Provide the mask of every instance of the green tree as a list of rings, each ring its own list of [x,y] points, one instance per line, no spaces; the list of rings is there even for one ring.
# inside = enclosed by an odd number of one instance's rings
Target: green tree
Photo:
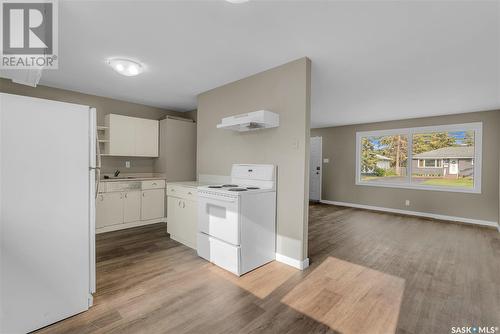
[[[380,142],[381,146],[380,150],[380,154],[392,159],[391,163],[391,167],[395,168],[396,175],[401,176],[401,167],[405,167],[407,162],[408,154],[408,139],[406,135],[395,135],[393,136],[384,136],[380,138]]]
[[[435,133],[419,134],[415,134],[413,137],[413,153],[416,154],[434,150],[445,147],[457,146],[456,138],[450,136],[448,132],[433,132]]]
[[[374,149],[374,145],[371,139],[369,138],[362,138],[362,150],[361,157],[362,171],[367,171],[372,170],[376,167],[377,161],[376,154]]]
[[[467,146],[474,146],[474,131],[466,131],[464,138],[464,139],[463,143]]]

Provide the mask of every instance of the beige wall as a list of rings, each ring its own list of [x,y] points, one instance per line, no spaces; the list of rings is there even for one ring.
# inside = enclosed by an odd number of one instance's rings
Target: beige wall
[[[97,124],[104,124],[104,116],[110,113],[150,119],[160,119],[168,115],[190,118],[196,117],[196,112],[181,113],[143,105],[102,97],[39,85],[35,88],[24,85],[16,84],[9,80],[0,78],[0,92],[34,97],[65,102],[87,105],[96,108],[97,112]],[[117,168],[126,173],[139,173],[144,172],[149,173],[153,172],[154,159],[150,158],[131,158],[109,157],[103,157],[102,164],[102,169],[103,173],[111,173]],[[125,161],[131,161],[131,169],[125,169]]]
[[[274,164],[278,166],[277,236],[277,253],[302,261],[307,257],[307,214],[309,135],[310,101],[310,62],[306,57],[286,64],[201,94],[198,98],[198,135],[197,146],[198,156],[197,165],[199,174],[229,175],[232,163],[251,163]],[[278,128],[242,133],[216,129],[216,125],[224,117],[263,109],[266,109],[280,114],[280,124]]]
[[[367,124],[317,129],[311,130],[311,136],[323,136],[323,158],[330,158],[330,163],[323,165],[322,199],[397,209],[453,216],[498,222],[499,209],[499,153],[498,144],[500,140],[500,111],[488,111],[453,115]],[[418,127],[422,126],[467,123],[468,122],[483,122],[483,140],[482,193],[478,194],[376,187],[355,185],[356,156],[356,132],[395,128]],[[408,208],[404,205],[407,198],[412,203]]]

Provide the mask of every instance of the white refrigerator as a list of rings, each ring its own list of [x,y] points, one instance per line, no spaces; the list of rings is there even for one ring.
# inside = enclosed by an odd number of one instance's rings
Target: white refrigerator
[[[95,109],[80,105],[0,93],[0,305],[0,333],[26,333],[87,310],[92,305],[92,294],[95,290],[95,236],[96,120]]]

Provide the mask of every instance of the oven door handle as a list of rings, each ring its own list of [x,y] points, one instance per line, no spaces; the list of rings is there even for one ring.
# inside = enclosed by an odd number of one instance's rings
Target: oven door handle
[[[214,195],[206,193],[198,193],[198,196],[201,198],[212,199],[214,200],[227,202],[231,203],[235,203],[237,200],[238,199],[234,197],[230,197]]]

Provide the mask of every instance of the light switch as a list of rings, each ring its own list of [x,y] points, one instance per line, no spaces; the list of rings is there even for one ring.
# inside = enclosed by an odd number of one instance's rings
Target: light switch
[[[130,161],[125,161],[125,166],[126,168],[130,168],[130,165],[131,167]]]
[[[326,163],[324,164],[329,163],[329,158],[324,158],[323,161],[323,163]]]

